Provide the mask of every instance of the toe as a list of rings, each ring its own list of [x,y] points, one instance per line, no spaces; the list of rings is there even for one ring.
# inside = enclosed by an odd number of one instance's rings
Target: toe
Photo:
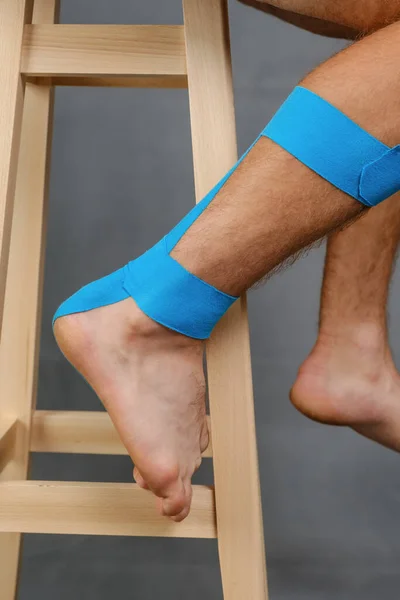
[[[178,515],[170,517],[171,520],[178,523],[182,522],[189,514],[190,510],[190,506],[186,506]]]
[[[179,522],[183,521],[189,514],[191,506],[192,498],[192,486],[190,480],[184,480],[183,485],[184,487],[186,503],[184,508],[182,509],[180,513],[170,517],[172,521]]]
[[[147,484],[137,468],[136,466],[133,471],[133,476],[136,482],[141,488],[146,490],[150,488],[148,486]]]
[[[208,447],[210,443],[210,434],[208,428],[207,420],[204,420],[204,423],[201,431],[200,442],[200,448],[202,453],[205,452]]]
[[[161,514],[169,517],[178,515],[187,505],[187,496],[180,472],[180,468],[177,462],[173,460],[167,460],[165,457],[161,458],[152,457],[151,468],[145,469],[141,468],[141,472],[144,476],[149,488],[157,497],[162,499]]]
[[[162,513],[164,516],[173,517],[178,515],[187,508],[188,504],[188,500],[183,483],[180,478],[173,487],[171,487],[167,495],[163,497],[162,508]]]

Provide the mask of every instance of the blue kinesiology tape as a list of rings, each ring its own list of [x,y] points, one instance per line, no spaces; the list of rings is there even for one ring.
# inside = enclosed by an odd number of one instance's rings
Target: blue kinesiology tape
[[[208,339],[215,325],[230,307],[238,298],[224,293],[193,275],[171,257],[170,253],[187,230],[204,211],[257,141],[260,136],[218,184],[159,242],[144,254],[113,273],[82,288],[62,304],[53,317],[53,326],[57,319],[67,315],[85,312],[124,300],[131,296],[143,312],[155,321],[175,331],[196,339]]]
[[[369,207],[374,206],[400,190],[400,145],[390,148],[375,138],[335,107],[314,93],[302,87],[297,87],[284,103],[262,133],[282,147],[311,169],[338,188]]]
[[[59,318],[69,314],[83,312],[118,302],[132,297],[143,312],[157,322],[189,337],[207,340],[216,324],[237,298],[224,293],[193,275],[170,256],[171,251],[194,222],[204,211],[261,136],[268,137],[336,187],[368,206],[374,205],[400,190],[400,147],[390,148],[369,134],[336,108],[315,94],[304,88],[298,86],[282,106],[251,147],[204,199],[192,209],[172,231],[149,251],[117,271],[84,287],[61,305],[54,317],[53,323]]]

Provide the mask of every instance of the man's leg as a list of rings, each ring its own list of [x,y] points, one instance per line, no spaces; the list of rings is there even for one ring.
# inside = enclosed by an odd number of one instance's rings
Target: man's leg
[[[267,3],[267,0],[239,0],[241,3],[276,17],[281,20],[313,33],[327,37],[339,38],[344,39],[353,40],[360,36],[361,32],[341,24],[335,23],[328,21],[322,16],[317,17],[282,9],[277,6]],[[300,0],[296,4],[301,5]]]
[[[393,263],[400,238],[400,197],[396,196],[342,231],[331,235],[328,242],[324,279],[321,298],[320,329],[317,343],[309,357],[302,366],[291,394],[292,401],[298,409],[311,418],[330,424],[350,424],[362,434],[390,447],[400,450],[400,377],[393,362],[387,334],[387,299]],[[324,20],[332,17],[333,3],[320,2],[310,5],[303,3],[304,16],[270,5],[299,7],[299,2],[271,0],[271,5],[262,0],[240,0],[246,4],[273,14],[296,25],[324,35],[346,36],[351,30],[342,30]],[[390,19],[400,11],[395,2],[379,10],[380,0],[368,5],[366,10],[355,12],[350,3],[335,13],[336,24],[351,23],[353,27],[360,27],[360,12],[364,13],[368,30],[375,29],[386,19]]]
[[[228,294],[238,295],[251,286],[287,258],[362,212],[362,206],[321,178],[267,138],[261,138],[206,211],[198,218],[173,251],[171,255],[189,271]],[[399,143],[400,112],[395,108],[398,102],[395,95],[394,75],[400,55],[400,23],[388,27],[353,45],[329,60],[304,79],[301,85],[313,91],[329,101],[376,137],[392,147]]]
[[[207,441],[204,413],[204,378],[202,368],[202,343],[167,330],[144,315],[130,298],[116,304],[59,319],[54,328],[60,346],[68,358],[88,380],[105,404],[136,466],[136,477],[139,483],[152,489],[159,498],[162,512],[179,520],[188,514],[191,495],[190,479],[200,460],[200,453]],[[339,226],[361,214],[362,205],[320,177],[269,139],[261,138],[208,207],[193,224],[172,252],[173,258],[190,272],[228,294],[238,295],[292,254]],[[304,80],[303,85],[329,101],[377,138],[392,147],[400,142],[400,126],[398,65],[400,60],[400,24],[395,24],[369,37],[331,59]]]
[[[278,9],[277,17],[285,19],[285,12],[289,12],[287,20],[296,22],[295,14],[314,19],[321,20],[327,23],[332,23],[355,30],[360,33],[365,33],[377,30],[391,23],[400,17],[400,0],[281,0],[239,0],[253,6],[265,4]],[[335,31],[327,27],[328,36]],[[306,29],[308,21],[303,21]],[[297,22],[302,26],[302,20]],[[312,20],[310,26],[313,27]]]
[[[292,401],[299,410],[313,419],[330,424],[350,425],[360,433],[400,452],[400,377],[393,362],[388,340],[386,307],[393,262],[400,238],[400,195],[397,194],[344,230],[329,237],[321,301],[320,324],[318,340],[312,352],[301,368],[291,394]]]

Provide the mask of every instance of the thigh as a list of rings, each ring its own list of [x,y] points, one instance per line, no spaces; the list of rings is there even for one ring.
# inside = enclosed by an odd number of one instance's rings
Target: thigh
[[[280,11],[287,11],[309,17],[326,21],[350,28],[359,32],[367,32],[375,30],[394,22],[400,18],[400,0],[288,0],[259,0],[259,3],[274,7]],[[246,3],[254,2],[254,0],[242,0]]]
[[[354,40],[360,35],[360,31],[332,22],[282,9],[267,3],[265,0],[238,0],[242,3],[274,16],[283,21],[287,22],[300,28],[322,36],[343,39]]]

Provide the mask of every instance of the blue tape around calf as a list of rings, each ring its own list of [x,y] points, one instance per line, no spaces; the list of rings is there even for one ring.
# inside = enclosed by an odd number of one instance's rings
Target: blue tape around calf
[[[262,133],[332,184],[357,200],[368,206],[374,206],[400,190],[400,146],[390,148],[368,133],[343,113],[328,102],[312,92],[302,87],[297,87],[284,103]]]

